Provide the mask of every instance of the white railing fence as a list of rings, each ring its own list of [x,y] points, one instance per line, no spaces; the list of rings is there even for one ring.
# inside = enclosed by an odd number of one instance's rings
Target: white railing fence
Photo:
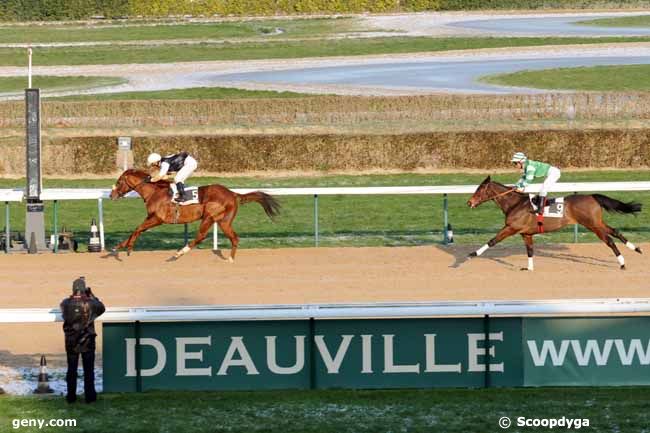
[[[207,321],[282,320],[331,319],[356,318],[389,318],[463,316],[507,316],[615,314],[650,314],[650,298],[599,298],[591,299],[465,301],[393,303],[351,304],[259,305],[231,305],[132,307],[120,307],[110,308],[98,319],[106,322],[124,322]],[[0,309],[0,323],[38,323],[63,321],[59,309],[35,308],[27,309]]]
[[[232,189],[236,192],[242,194],[257,190],[263,191],[269,194],[279,196],[314,196],[314,236],[315,246],[319,245],[318,210],[318,197],[325,195],[443,195],[443,242],[447,243],[447,229],[449,222],[447,196],[453,194],[462,194],[471,195],[479,185],[453,185],[449,186],[411,186],[389,187],[325,187],[303,188],[258,188]],[[110,197],[111,189],[61,188],[43,189],[40,200],[57,202],[67,200],[97,200],[98,206],[98,226],[102,250],[105,250],[104,231],[103,200]],[[637,181],[635,182],[574,182],[558,183],[548,192],[559,193],[600,192],[629,192],[650,191],[650,181]],[[5,201],[5,227],[7,240],[10,236],[9,213],[9,203],[14,202],[21,202],[24,198],[24,189],[0,189],[0,201]],[[213,231],[213,249],[218,249],[218,231],[215,223]],[[535,184],[528,187],[525,192],[536,193],[541,185]],[[124,198],[140,198],[137,193],[131,192]],[[575,239],[577,242],[577,224],[574,230]],[[186,225],[185,236],[187,242],[187,227]],[[6,242],[8,252],[8,243]]]

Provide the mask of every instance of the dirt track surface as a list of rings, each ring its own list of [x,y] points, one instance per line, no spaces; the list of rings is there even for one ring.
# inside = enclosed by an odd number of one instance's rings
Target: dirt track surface
[[[520,271],[526,260],[523,246],[496,247],[487,251],[482,257],[468,260],[466,255],[477,246],[378,248],[307,248],[241,250],[234,265],[208,250],[194,251],[177,261],[167,262],[173,252],[136,252],[129,257],[122,253],[118,259],[97,254],[42,254],[34,256],[13,254],[0,259],[0,308],[55,307],[70,293],[71,282],[79,275],[85,275],[89,285],[108,307],[132,306],[220,304],[279,304],[420,301],[619,297],[650,297],[648,256],[635,254],[621,246],[626,257],[628,270],[621,271],[611,251],[602,244],[563,244],[537,247],[534,273]],[[24,363],[30,354],[45,353],[54,354],[54,364],[63,351],[61,323],[31,325],[3,324],[0,334],[0,365]],[[650,251],[649,244],[640,247]]]

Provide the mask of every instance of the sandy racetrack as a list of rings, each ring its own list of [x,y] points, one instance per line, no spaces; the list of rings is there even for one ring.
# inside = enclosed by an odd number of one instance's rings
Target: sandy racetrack
[[[536,251],[536,271],[531,273],[518,270],[527,263],[523,246],[493,248],[480,258],[468,260],[466,255],[476,247],[466,245],[447,247],[438,246],[391,248],[308,248],[241,250],[234,265],[208,250],[194,251],[177,262],[167,262],[173,252],[137,252],[129,257],[122,253],[119,260],[97,254],[44,254],[33,256],[14,254],[0,259],[0,308],[55,307],[69,293],[72,280],[82,274],[108,307],[129,306],[224,304],[268,304],[517,299],[620,297],[649,297],[650,269],[647,264],[647,256],[633,253],[623,247],[629,270],[620,271],[611,250],[601,244],[565,244],[539,246]],[[46,353],[57,355],[63,352],[61,323],[32,325],[3,324],[0,334],[0,364],[25,361],[24,355]],[[650,244],[640,246],[650,251]]]

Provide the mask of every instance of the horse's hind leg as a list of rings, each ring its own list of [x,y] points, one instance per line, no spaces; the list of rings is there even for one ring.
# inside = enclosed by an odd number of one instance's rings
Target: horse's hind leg
[[[609,235],[609,231],[606,226],[600,227],[584,226],[596,234],[603,242],[607,244],[614,253],[620,266],[620,269],[625,270],[625,262],[624,258],[620,252],[615,244],[613,239]]]
[[[642,250],[638,247],[637,247],[632,243],[627,240],[622,234],[620,231],[610,226],[606,225],[607,230],[609,235],[619,239],[619,240],[625,244],[625,246],[631,250],[635,251],[640,254],[642,254]]]
[[[233,229],[231,223],[233,219],[224,219],[218,222],[219,226],[224,234],[228,237],[231,243],[231,251],[230,256],[228,260],[232,263],[234,260],[236,253],[239,241],[239,237]]]

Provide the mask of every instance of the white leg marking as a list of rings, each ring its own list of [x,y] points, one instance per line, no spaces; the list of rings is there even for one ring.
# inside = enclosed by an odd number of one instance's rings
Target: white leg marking
[[[486,244],[484,245],[476,251],[477,256],[480,256],[490,247]]]
[[[623,256],[622,255],[618,255],[620,256],[617,256],[618,263],[622,266],[626,265],[625,264],[625,260]]]
[[[529,271],[533,271],[534,269],[533,259],[534,258],[530,257],[528,259],[528,269]]]
[[[186,246],[184,247],[176,253],[176,256],[177,258],[182,256],[190,251],[190,247],[188,246]]]
[[[628,241],[629,242],[626,242],[625,246],[631,250],[633,250],[633,252],[636,248],[634,244]]]

